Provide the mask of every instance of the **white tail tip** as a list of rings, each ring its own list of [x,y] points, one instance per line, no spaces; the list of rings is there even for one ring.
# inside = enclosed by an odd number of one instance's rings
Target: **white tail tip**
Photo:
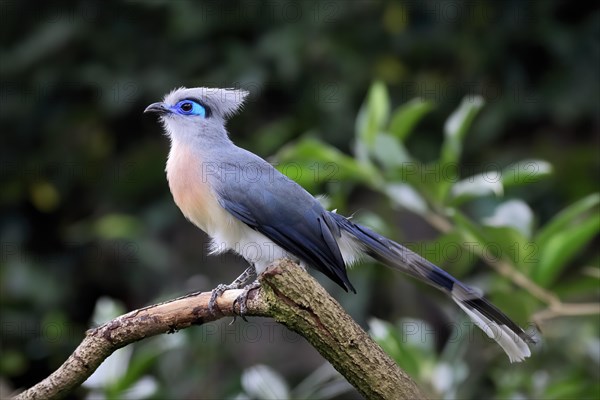
[[[501,325],[491,320],[477,310],[466,307],[460,300],[453,298],[454,301],[464,310],[474,323],[487,334],[487,336],[495,340],[502,348],[509,357],[510,362],[521,362],[526,358],[532,356],[529,347],[519,335],[511,330],[506,325]]]

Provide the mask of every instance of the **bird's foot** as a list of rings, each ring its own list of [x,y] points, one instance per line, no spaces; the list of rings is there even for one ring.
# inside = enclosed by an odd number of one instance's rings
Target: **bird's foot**
[[[246,288],[246,284],[250,281],[255,274],[255,270],[253,265],[251,265],[237,278],[230,284],[219,284],[212,292],[211,297],[208,304],[209,310],[212,314],[216,314],[217,310],[216,300],[226,291],[231,289],[235,289]]]
[[[247,285],[243,288],[243,292],[234,300],[233,307],[235,313],[235,307],[236,303],[239,304],[239,315],[244,321],[248,321],[245,317],[247,310],[247,303],[249,292],[260,287],[260,282],[257,280]],[[235,316],[232,322],[232,324],[235,320]]]
[[[213,314],[216,314],[217,310],[216,300],[226,291],[232,289],[239,289],[239,287],[235,282],[231,284],[219,284],[211,293],[211,297],[208,304],[209,311]]]

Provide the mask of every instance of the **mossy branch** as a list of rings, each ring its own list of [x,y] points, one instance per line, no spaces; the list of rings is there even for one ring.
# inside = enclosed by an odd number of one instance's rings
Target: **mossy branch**
[[[309,275],[296,264],[288,260],[278,260],[259,277],[262,287],[250,294],[247,304],[248,308],[247,316],[262,316],[271,317],[302,336],[313,346],[365,397],[371,399],[413,399],[425,398],[410,377],[403,371],[383,351],[352,319],[332,297]],[[221,312],[217,315],[212,314],[208,307],[210,292],[198,293],[132,311],[87,332],[85,338],[69,358],[54,372],[44,380],[14,397],[16,399],[54,399],[63,397],[81,385],[109,355],[119,348],[151,336],[172,332],[219,319],[226,316],[234,316],[234,301],[242,290],[228,290],[219,298],[217,304]]]

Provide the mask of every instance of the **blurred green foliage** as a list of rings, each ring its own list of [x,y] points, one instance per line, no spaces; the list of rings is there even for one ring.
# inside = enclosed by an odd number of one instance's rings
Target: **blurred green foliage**
[[[566,270],[600,232],[600,193],[594,193],[565,208],[542,227],[535,227],[533,210],[521,199],[504,200],[515,185],[532,185],[551,176],[552,167],[546,161],[534,160],[521,161],[502,171],[485,171],[475,176],[446,175],[443,171],[451,165],[453,172],[459,170],[463,143],[469,128],[484,102],[480,97],[466,98],[445,123],[445,138],[441,145],[440,158],[426,165],[409,154],[404,142],[410,132],[394,136],[394,128],[410,123],[424,114],[414,101],[390,113],[380,111],[391,109],[385,85],[378,82],[373,85],[357,118],[356,157],[352,169],[360,169],[362,165],[374,175],[367,180],[372,188],[395,204],[419,215],[442,233],[426,256],[441,265],[449,263],[447,249],[461,253],[460,247],[504,275],[487,284],[490,296],[522,323],[533,318],[543,333],[548,323],[548,314],[533,312],[545,306],[556,317],[579,317],[579,340],[583,341],[585,350],[579,352],[580,361],[574,365],[584,365],[590,354],[596,369],[577,367],[554,370],[551,362],[568,357],[571,347],[554,348],[554,341],[571,339],[575,329],[553,332],[534,352],[534,359],[513,368],[525,375],[516,379],[502,366],[489,365],[485,356],[478,359],[477,368],[488,365],[478,379],[491,378],[503,397],[518,398],[595,398],[600,389],[599,376],[600,326],[598,320],[599,268],[579,268],[567,274]],[[402,321],[396,326],[374,318],[369,323],[373,335],[407,372],[428,389],[434,398],[484,398],[489,394],[478,385],[466,385],[465,381],[475,373],[468,361],[464,344],[474,346],[469,324],[453,324],[441,355],[436,354],[431,328],[423,321]],[[578,303],[565,305],[552,291],[577,284],[577,299],[588,298],[595,300],[585,305]],[[480,201],[493,202],[488,215],[475,216],[476,221],[465,213],[469,204]],[[328,164],[330,152],[315,152],[311,163]],[[461,275],[472,272],[476,259],[472,259],[457,272]],[[436,171],[425,185],[419,171]],[[596,250],[591,257],[582,259],[584,267],[599,255]],[[286,157],[296,159],[293,148],[285,150]],[[386,138],[386,146],[376,146],[380,136]],[[593,306],[592,318],[581,318],[588,316],[587,306]],[[456,265],[447,265],[447,269],[454,271]],[[301,141],[297,146],[302,152],[304,147]],[[534,378],[545,377],[537,383]],[[517,286],[521,293],[514,293]]]
[[[163,173],[168,144],[155,120],[141,116],[143,108],[177,86],[242,86],[253,93],[245,109],[228,127],[236,143],[266,157],[314,194],[326,194],[329,205],[408,245],[457,276],[484,289],[494,302],[523,325],[549,304],[488,267],[501,261],[564,303],[598,303],[598,272],[599,92],[600,14],[595,4],[563,1],[308,1],[258,2],[187,1],[36,3],[1,0],[0,7],[1,245],[0,297],[1,325],[0,390],[30,386],[59,366],[80,341],[88,327],[117,312],[109,305],[122,303],[122,311],[233,280],[245,266],[235,256],[207,257],[205,236],[182,217],[170,198]],[[439,397],[484,398],[599,398],[599,315],[548,318],[541,324],[543,341],[526,363],[512,366],[485,337],[454,337],[458,311],[439,294],[381,267],[363,264],[349,273],[359,293],[350,297],[325,280],[323,284],[425,388]],[[70,397],[102,394],[110,398],[182,398],[259,397],[264,377],[295,396],[343,397],[332,376],[332,386],[309,375],[323,364],[320,356],[300,339],[269,321],[259,319],[229,327],[226,322],[148,340],[123,351],[105,372]]]

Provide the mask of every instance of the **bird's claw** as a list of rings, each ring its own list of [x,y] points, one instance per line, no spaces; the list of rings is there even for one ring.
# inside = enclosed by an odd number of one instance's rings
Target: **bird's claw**
[[[239,306],[239,311],[238,315],[245,321],[247,322],[245,315],[247,312],[247,302],[250,291],[260,287],[260,283],[257,281],[255,281],[243,287],[243,292],[234,300],[233,305],[234,315],[235,313],[235,308],[237,303]],[[216,302],[218,297],[219,297],[226,291],[232,289],[237,289],[240,287],[235,284],[220,284],[211,292],[211,297],[208,304],[209,310],[212,314],[216,314],[218,310],[219,312]],[[233,324],[236,319],[235,315],[234,318],[230,324]]]
[[[230,284],[219,284],[212,292],[211,297],[208,304],[209,310],[213,315],[217,313],[217,308],[216,304],[217,298],[221,296],[226,290],[243,288],[245,289],[249,286],[253,285],[256,281],[248,286],[243,286],[248,282],[255,276],[255,269],[253,265],[250,265],[243,273]],[[232,324],[235,320],[235,317],[232,322]],[[247,292],[245,295],[247,299]],[[235,301],[234,303],[234,309],[235,307]],[[245,307],[245,300],[244,305]]]
[[[213,314],[217,314],[217,307],[218,309],[216,302],[217,298],[221,296],[226,290],[233,289],[237,289],[237,286],[236,286],[232,284],[229,285],[225,284],[220,284],[211,292],[211,297],[208,304],[209,311]]]
[[[235,314],[235,308],[236,304],[239,304],[239,311],[238,315],[245,321],[247,322],[245,315],[247,312],[247,303],[249,292],[260,287],[260,283],[258,281],[254,281],[243,288],[243,292],[234,300],[233,305],[233,309]],[[235,320],[235,316],[232,322],[232,324]]]

